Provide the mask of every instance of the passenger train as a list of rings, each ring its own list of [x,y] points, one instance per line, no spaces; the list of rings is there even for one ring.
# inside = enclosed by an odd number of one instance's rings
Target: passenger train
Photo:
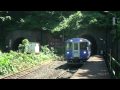
[[[82,38],[71,38],[73,39],[68,39],[66,42],[65,59],[66,58],[68,64],[83,64],[84,62],[85,61],[90,57],[91,53],[91,42],[89,40]]]

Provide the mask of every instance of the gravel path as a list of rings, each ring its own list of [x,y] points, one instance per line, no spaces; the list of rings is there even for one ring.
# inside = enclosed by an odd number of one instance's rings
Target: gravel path
[[[48,65],[44,65],[40,66],[37,70],[33,71],[33,72],[23,76],[19,77],[19,79],[68,79],[77,71],[79,67],[71,67],[66,64],[66,61],[54,61]]]
[[[84,66],[79,69],[71,78],[72,79],[110,79],[110,77],[106,66],[105,62],[103,58],[98,56],[92,56],[94,57],[90,57],[88,61],[84,64]]]

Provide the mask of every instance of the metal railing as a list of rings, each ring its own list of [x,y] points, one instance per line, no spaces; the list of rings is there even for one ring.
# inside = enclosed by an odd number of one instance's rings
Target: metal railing
[[[107,62],[106,62],[109,72],[111,76],[111,78],[118,79],[120,79],[120,62],[119,62],[113,57],[109,54],[108,56],[107,54]]]

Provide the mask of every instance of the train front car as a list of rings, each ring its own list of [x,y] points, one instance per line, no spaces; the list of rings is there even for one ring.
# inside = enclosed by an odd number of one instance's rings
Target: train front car
[[[83,64],[85,60],[86,61],[90,56],[91,52],[90,46],[91,44],[87,39],[81,38],[73,38],[66,41],[66,47],[65,56],[67,60],[67,63],[70,64]]]

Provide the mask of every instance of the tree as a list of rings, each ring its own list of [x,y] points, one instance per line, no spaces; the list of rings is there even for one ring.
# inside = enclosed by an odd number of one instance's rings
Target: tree
[[[1,11],[0,14],[1,24],[1,28],[3,28],[5,30],[16,30],[20,29],[25,30],[36,30],[34,29],[41,30],[47,30],[53,32],[51,33],[61,32],[62,30],[66,30],[66,29],[70,31],[71,29],[72,31],[74,30],[76,31],[80,29],[80,28],[97,27],[111,27],[112,21],[111,21],[112,16],[110,15],[106,15],[102,12],[104,11]],[[120,17],[120,12],[116,11],[109,11],[110,13],[118,15],[116,16],[119,17]],[[120,25],[118,25],[119,27],[120,29]]]

